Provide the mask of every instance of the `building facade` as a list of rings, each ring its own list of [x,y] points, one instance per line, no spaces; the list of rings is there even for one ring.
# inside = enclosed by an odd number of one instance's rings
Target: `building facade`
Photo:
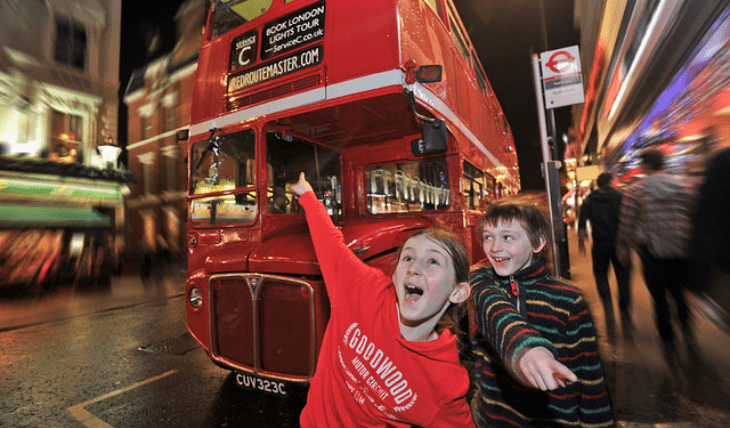
[[[116,164],[120,149],[116,147],[120,56],[121,2],[116,0],[25,0],[0,2],[0,243],[0,286],[20,286],[36,289],[72,279],[74,285],[90,282],[107,281],[110,273],[119,268],[124,242],[124,213],[123,194],[134,177]]]
[[[191,97],[205,17],[209,2],[204,0],[188,0],[181,5],[176,15],[177,41],[173,51],[133,71],[125,91],[124,100],[128,110],[128,140],[127,151],[129,167],[138,181],[127,200],[128,224],[128,248],[130,257],[141,257],[146,252],[154,253],[165,250],[176,259],[185,257],[185,237],[187,178],[186,158],[187,141],[179,135],[187,131],[189,124]]]
[[[117,140],[117,122],[120,52],[121,2],[114,0],[26,0],[0,3],[0,119],[0,141],[4,153],[80,163],[92,167],[99,161],[96,147]]]

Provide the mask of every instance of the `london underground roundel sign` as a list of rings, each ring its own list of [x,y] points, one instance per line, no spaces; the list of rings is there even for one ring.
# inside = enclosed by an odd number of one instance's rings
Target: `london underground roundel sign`
[[[555,108],[584,102],[584,98],[581,66],[578,46],[571,46],[564,48],[551,51],[547,51],[540,54],[541,69],[546,108]]]

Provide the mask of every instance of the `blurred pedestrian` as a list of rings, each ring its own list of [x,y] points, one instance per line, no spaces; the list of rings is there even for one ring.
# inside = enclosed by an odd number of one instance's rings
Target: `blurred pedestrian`
[[[158,285],[162,282],[162,262],[160,258],[161,243],[160,240],[161,236],[155,233],[156,227],[154,217],[148,213],[142,216],[143,225],[142,232],[142,239],[140,245],[140,273],[144,284],[147,285],[151,279]],[[161,242],[164,243],[164,237]]]
[[[678,320],[683,330],[686,342],[692,340],[688,322],[688,310],[682,290],[688,287],[688,279],[687,270],[688,266],[689,244],[691,236],[691,208],[692,194],[686,184],[678,177],[664,171],[664,157],[661,151],[652,147],[641,153],[641,170],[646,175],[632,184],[626,191],[622,203],[617,234],[617,250],[621,263],[628,263],[630,259],[629,247],[636,249],[642,261],[645,284],[653,299],[657,326],[667,357],[676,355],[675,335],[672,329],[670,307],[667,297],[668,293],[673,299],[676,307]]]
[[[608,276],[609,265],[612,265],[617,282],[619,299],[619,309],[623,328],[626,333],[631,325],[629,309],[631,300],[630,295],[630,281],[631,263],[625,264],[618,260],[615,241],[622,199],[622,193],[612,186],[613,175],[609,172],[603,172],[597,178],[596,182],[598,189],[590,193],[584,201],[580,211],[578,227],[579,231],[579,248],[582,254],[585,254],[586,223],[590,221],[591,231],[593,272],[598,292],[602,302],[606,320],[607,328],[611,331],[615,325],[615,317]]]
[[[701,187],[694,222],[695,235],[691,247],[691,276],[693,287],[702,305],[703,312],[722,327],[726,328],[730,327],[730,315],[727,309],[730,302],[730,235],[730,147],[719,151],[711,160],[704,183]]]

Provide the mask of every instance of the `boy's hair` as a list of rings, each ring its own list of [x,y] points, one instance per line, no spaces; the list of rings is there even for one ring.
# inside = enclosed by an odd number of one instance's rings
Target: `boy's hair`
[[[470,260],[464,246],[461,238],[453,231],[441,226],[432,226],[413,233],[408,239],[420,236],[426,236],[446,249],[452,260],[455,272],[455,279],[456,283],[469,282],[470,268]],[[440,334],[443,330],[447,329],[451,330],[453,334],[459,338],[458,343],[459,348],[465,346],[469,343],[462,338],[463,332],[460,326],[461,320],[465,317],[467,310],[467,305],[466,301],[459,304],[450,304],[448,308],[439,321],[436,327],[436,331]],[[395,261],[399,260],[405,241],[399,249]]]
[[[536,256],[537,257],[546,260],[548,244],[550,240],[550,227],[549,222],[545,214],[537,205],[517,196],[518,197],[506,197],[496,202],[490,206],[486,215],[480,224],[480,240],[482,236],[481,232],[487,225],[495,227],[501,222],[509,223],[517,220],[525,230],[532,247],[537,248],[540,244],[540,237],[545,239],[546,244]]]

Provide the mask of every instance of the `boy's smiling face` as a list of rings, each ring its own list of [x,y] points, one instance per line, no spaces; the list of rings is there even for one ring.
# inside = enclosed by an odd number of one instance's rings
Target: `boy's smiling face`
[[[497,274],[501,276],[509,276],[530,265],[533,261],[533,255],[539,253],[545,245],[545,237],[540,237],[540,243],[537,248],[533,248],[525,229],[519,221],[500,221],[494,226],[485,223],[482,232],[482,239],[483,249]]]

